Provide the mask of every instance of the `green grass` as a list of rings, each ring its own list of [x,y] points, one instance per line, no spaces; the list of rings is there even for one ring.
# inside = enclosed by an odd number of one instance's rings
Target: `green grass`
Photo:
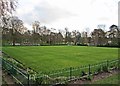
[[[72,46],[18,46],[12,47],[12,46],[10,47],[3,47],[3,51],[16,59],[23,63],[26,67],[30,67],[36,71],[38,72],[39,71],[47,72],[49,71],[61,69],[63,68],[74,67],[78,66],[91,64],[101,62],[101,61],[114,59],[118,57],[118,49],[116,48],[110,48],[94,47],[90,47]]]
[[[119,74],[114,74],[116,75],[113,75],[109,77],[99,80],[95,82],[93,83],[95,84],[118,84],[120,79],[120,77],[119,79],[120,75]],[[119,75],[119,77],[117,76]]]

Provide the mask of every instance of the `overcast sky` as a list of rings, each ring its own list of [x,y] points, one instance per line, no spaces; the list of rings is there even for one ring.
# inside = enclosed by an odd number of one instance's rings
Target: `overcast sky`
[[[30,29],[32,29],[32,22],[36,21],[40,21],[40,22],[42,26],[44,25],[48,27],[49,28],[63,29],[66,27],[71,31],[72,30],[76,30],[83,31],[87,30],[84,28],[90,28],[90,32],[91,31],[96,28],[98,24],[105,24],[106,26],[106,30],[108,29],[110,25],[115,24],[117,25],[118,23],[118,1],[120,0],[18,0],[18,6],[16,11],[15,14],[16,15],[21,19],[22,19],[25,24],[26,27]]]

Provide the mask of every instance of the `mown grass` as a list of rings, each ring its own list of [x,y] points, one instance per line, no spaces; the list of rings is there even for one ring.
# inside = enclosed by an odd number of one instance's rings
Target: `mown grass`
[[[96,63],[107,60],[109,60],[113,59],[118,58],[118,49],[116,48],[109,48],[95,47],[73,46],[18,46],[12,47],[14,46],[10,46],[8,47],[3,47],[3,51],[14,58],[18,60],[25,65],[27,66],[25,67],[29,67],[38,72],[40,71],[47,72],[49,71],[61,69],[70,67],[74,67],[78,66],[91,64]]]
[[[97,81],[93,83],[96,84],[118,84],[120,81],[120,77],[119,79],[120,75],[119,74],[115,74],[111,76]]]

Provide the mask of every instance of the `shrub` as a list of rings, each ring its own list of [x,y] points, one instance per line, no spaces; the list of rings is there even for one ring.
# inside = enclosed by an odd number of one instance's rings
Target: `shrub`
[[[77,46],[89,46],[86,44],[77,44]]]
[[[43,81],[42,77],[40,78],[36,78],[36,85],[41,85]]]
[[[87,80],[92,80],[93,78],[93,76],[91,75],[87,77]]]
[[[107,44],[105,45],[97,45],[97,47],[112,47],[110,48],[114,47],[112,48],[116,47],[114,48],[119,48],[120,46],[116,44],[110,44],[112,45]]]
[[[105,66],[102,66],[102,70],[105,72],[108,72],[108,68],[105,64]]]
[[[91,70],[89,73],[90,74],[92,74]]]
[[[85,76],[87,74],[83,71],[81,71],[81,76]]]
[[[101,67],[98,67],[97,69],[97,73],[100,73],[101,71]]]
[[[111,66],[110,64],[110,68],[113,68],[114,67],[113,63]]]

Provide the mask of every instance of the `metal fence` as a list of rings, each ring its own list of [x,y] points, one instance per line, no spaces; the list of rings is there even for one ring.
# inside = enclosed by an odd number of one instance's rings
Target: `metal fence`
[[[22,72],[22,71],[11,63],[4,59],[2,59],[2,64],[3,70],[4,68],[7,72],[9,74],[18,82],[16,83],[20,83],[22,85],[28,84],[28,80],[29,82],[27,74]]]
[[[56,71],[52,71],[48,73],[43,75],[44,76],[40,76],[36,77],[38,78],[38,80],[40,79],[41,81],[42,79],[41,84],[54,84],[52,85],[57,84],[59,84],[68,83],[66,82],[78,79],[85,77],[85,78],[89,78],[95,74],[97,74],[101,72],[107,72],[111,70],[116,68],[117,70],[118,68],[118,61],[120,60],[116,59],[115,60],[111,60],[107,61],[109,60],[100,63],[83,66],[72,68],[74,67],[71,67],[69,68]]]
[[[12,63],[7,60],[3,58],[2,59],[2,66],[16,81],[22,85],[28,85],[28,86],[32,84],[38,85],[43,84],[49,84],[53,85],[66,83],[73,80],[79,79],[84,77],[88,78],[100,72],[106,71],[106,72],[116,68],[118,68],[118,63],[119,59],[109,60],[105,61],[100,63],[87,65],[78,67],[72,67],[59,70],[55,71],[48,72],[46,73],[38,74],[34,74],[32,75],[27,72],[23,72],[23,70],[22,70],[18,67]]]

